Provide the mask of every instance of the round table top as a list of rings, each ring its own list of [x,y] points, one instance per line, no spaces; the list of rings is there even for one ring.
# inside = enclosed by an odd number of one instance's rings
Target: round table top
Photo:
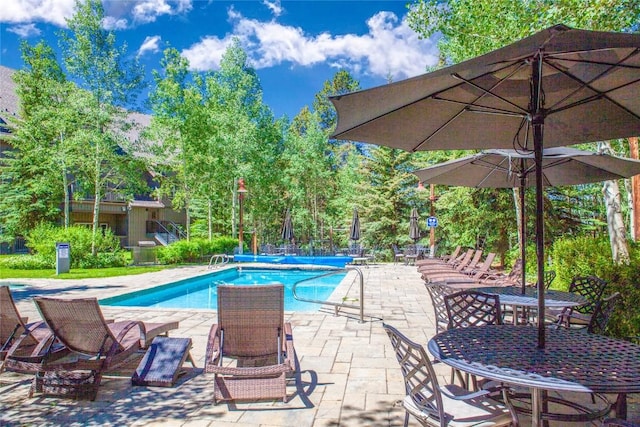
[[[533,287],[526,287],[524,296],[520,287],[507,286],[505,287],[496,286],[498,287],[482,287],[474,288],[474,290],[490,294],[499,295],[502,304],[530,307],[536,307],[538,303],[537,289]],[[575,293],[553,290],[546,290],[544,294],[545,298],[545,307],[552,308],[557,308],[578,306],[586,303],[587,299],[583,296]]]
[[[640,393],[640,345],[595,334],[588,333],[584,330],[547,328],[544,349],[537,349],[538,331],[536,327],[508,325],[489,325],[447,330],[437,335],[428,342],[428,350],[436,358],[453,367],[472,374],[512,384],[550,390],[608,393]]]

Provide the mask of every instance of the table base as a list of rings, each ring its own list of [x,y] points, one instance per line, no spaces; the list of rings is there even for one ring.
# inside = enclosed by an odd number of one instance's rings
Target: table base
[[[537,389],[531,393],[510,393],[509,398],[517,412],[526,415],[531,416],[532,412],[540,414],[540,420],[532,420],[532,425],[538,425],[540,421],[577,422],[589,422],[601,419],[609,414],[615,405],[607,400],[604,396],[597,394],[592,395],[595,402],[593,407],[588,407],[576,402],[561,398],[562,397],[549,396],[547,391]],[[556,412],[558,406],[568,408],[576,413]]]

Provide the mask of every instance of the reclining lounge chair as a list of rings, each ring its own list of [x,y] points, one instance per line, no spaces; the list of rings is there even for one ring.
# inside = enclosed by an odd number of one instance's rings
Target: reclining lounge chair
[[[157,335],[166,334],[169,330],[177,328],[179,322],[155,323],[144,323],[140,321],[128,321],[106,322],[96,298],[69,299],[36,297],[35,302],[42,317],[55,336],[70,352],[69,356],[56,360],[44,360],[32,384],[30,396],[35,392],[41,392],[45,394],[69,396],[77,398],[87,397],[94,401],[104,372],[122,365],[139,350],[146,347]]]

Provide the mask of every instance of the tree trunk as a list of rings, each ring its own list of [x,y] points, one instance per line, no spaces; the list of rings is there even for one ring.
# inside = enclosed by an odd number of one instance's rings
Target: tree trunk
[[[629,252],[627,242],[626,231],[621,208],[621,200],[619,188],[617,181],[604,181],[603,193],[606,209],[608,230],[609,234],[613,260],[616,264],[629,263]],[[598,151],[602,153],[611,154],[611,148],[608,142],[600,142],[598,145]]]
[[[97,256],[97,248],[96,243],[97,239],[97,235],[99,228],[99,222],[100,204],[101,194],[99,184],[99,180],[100,179],[96,178],[94,196],[93,222],[92,233],[92,238],[91,251],[93,256]]]
[[[213,234],[212,226],[213,228],[212,221],[212,203],[211,199],[208,199],[208,211],[207,215],[208,229],[208,238],[211,242]]]
[[[62,171],[62,175],[64,194],[64,228],[68,230],[70,223],[70,196],[68,180],[66,166],[63,165]]]
[[[631,197],[632,201],[631,206],[631,236],[636,241],[640,241],[640,176],[636,175],[631,178]],[[638,137],[630,137],[629,140],[631,159],[639,159]]]

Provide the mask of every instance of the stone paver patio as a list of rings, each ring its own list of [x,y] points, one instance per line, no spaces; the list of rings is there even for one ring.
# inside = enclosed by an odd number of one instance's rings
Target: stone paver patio
[[[95,402],[81,401],[38,396],[27,398],[31,377],[10,373],[0,374],[0,426],[203,426],[402,426],[405,412],[397,402],[404,397],[404,389],[399,368],[382,327],[382,320],[395,326],[417,342],[426,343],[435,332],[434,318],[428,294],[414,266],[383,264],[374,264],[360,267],[365,279],[365,321],[361,324],[357,310],[346,310],[335,317],[333,308],[324,307],[315,312],[287,312],[287,320],[292,323],[295,346],[300,367],[298,385],[289,385],[289,402],[262,402],[212,405],[213,386],[211,376],[201,374],[208,331],[216,316],[213,310],[176,310],[102,307],[106,317],[117,319],[138,319],[148,321],[180,320],[180,327],[172,336],[191,337],[193,342],[192,354],[199,369],[192,369],[174,388],[132,387],[128,377],[108,377],[103,380]],[[35,294],[74,297],[85,296],[107,297],[208,272],[206,267],[186,267],[129,277],[72,281],[54,280],[19,280],[31,285],[28,291],[16,292],[18,308],[23,316],[35,319],[40,318],[30,297]],[[331,296],[335,299],[360,297],[356,275],[352,271]],[[629,418],[640,420],[637,398],[630,397]],[[451,371],[444,364],[435,364],[442,381],[448,380]],[[520,422],[526,426],[531,422],[523,417]],[[409,425],[418,425],[412,418]]]

